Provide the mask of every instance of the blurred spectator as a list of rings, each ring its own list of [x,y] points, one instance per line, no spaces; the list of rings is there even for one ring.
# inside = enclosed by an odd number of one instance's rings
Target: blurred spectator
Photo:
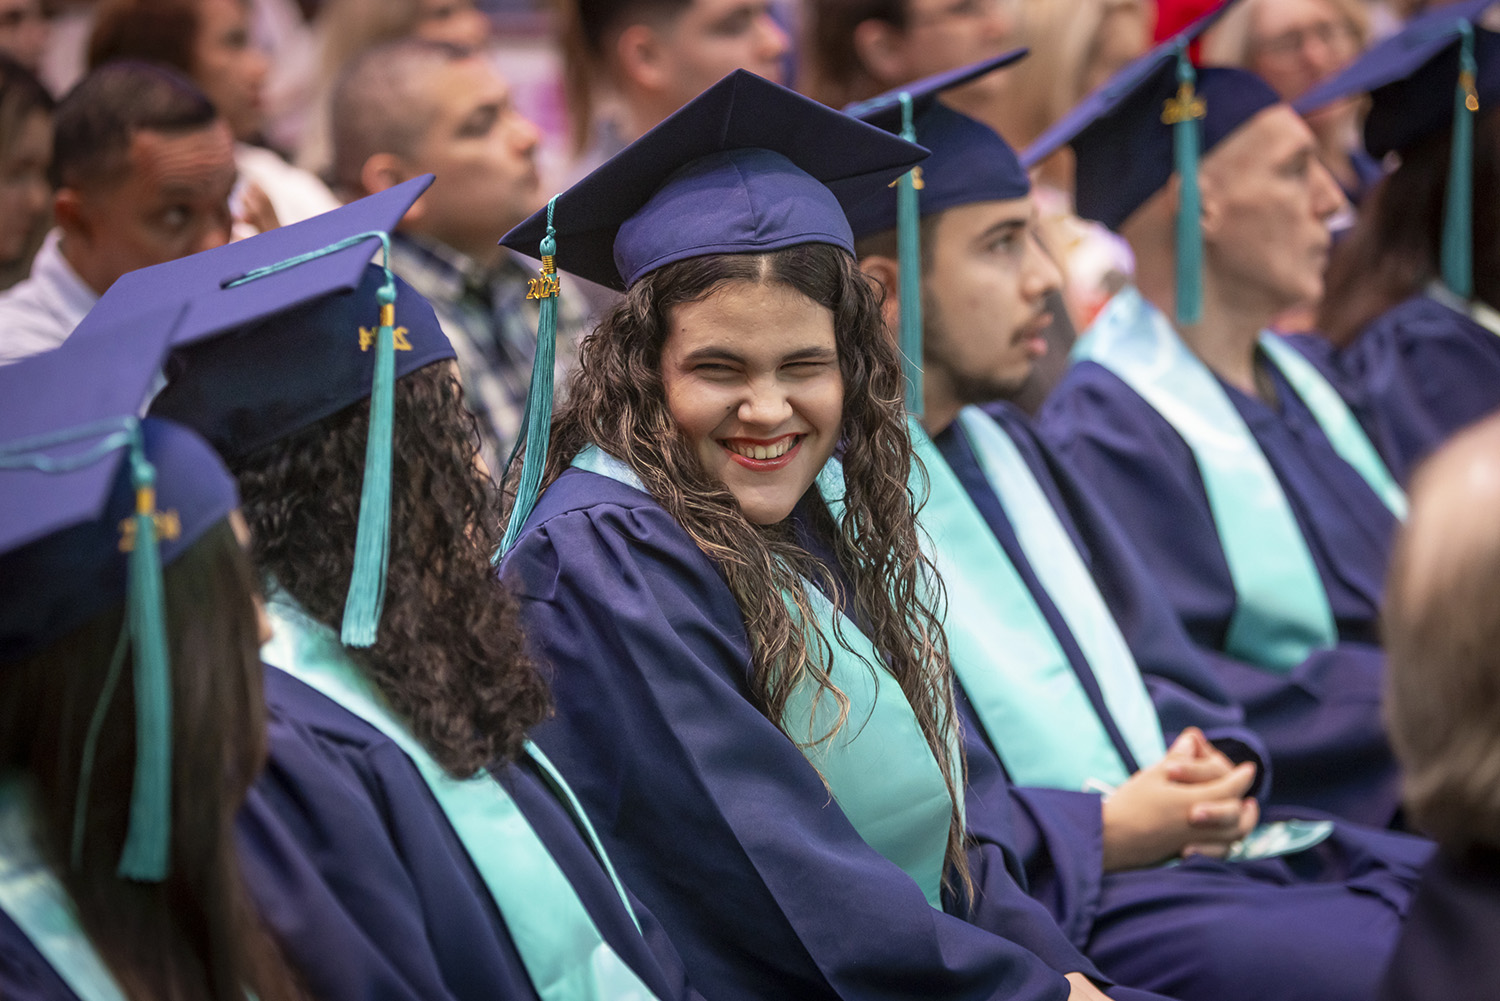
[[[784,60],[790,48],[789,36],[774,16],[771,0],[559,0],[559,18],[574,149],[578,156],[574,174],[586,173],[733,70],[743,68],[779,83],[785,82]]]
[[[0,54],[8,56],[33,73],[38,72],[48,39],[48,28],[40,0],[0,0]]]
[[[1319,81],[1351,62],[1370,42],[1368,14],[1361,0],[1244,0],[1231,9],[1204,37],[1202,56],[1206,64],[1236,66],[1253,71],[1267,81],[1285,101],[1293,101]],[[1320,158],[1352,202],[1357,203],[1382,174],[1380,166],[1364,151],[1359,134],[1362,100],[1353,97],[1336,102],[1305,116],[1316,138]]]
[[[802,90],[811,97],[835,107],[870,97],[900,84],[996,55],[1016,45],[1020,15],[1020,0],[808,0]],[[1008,95],[1009,71],[988,75],[966,86],[944,92],[944,103],[989,124]]]
[[[335,82],[356,57],[377,45],[406,38],[446,43],[470,50],[481,50],[491,37],[491,24],[471,0],[325,0],[314,27],[322,50],[318,76],[308,104],[310,114],[298,144],[296,163],[326,177],[331,162],[330,103]]]
[[[496,242],[543,203],[534,158],[539,131],[514,108],[508,86],[485,58],[446,44],[409,39],[368,50],[354,60],[336,86],[332,99],[334,176],[338,193],[350,200],[380,191],[426,172],[435,173],[436,181],[405,217],[393,243],[393,269],[431,302],[457,354],[468,407],[480,418],[485,462],[497,473],[519,432],[535,349],[539,302],[525,298],[529,281],[537,272]],[[583,327],[580,296],[565,293],[558,300],[559,366],[568,364]]]
[[[256,233],[304,219],[337,207],[338,201],[317,177],[285,162],[274,152],[256,144],[264,124],[263,89],[269,60],[250,42],[249,9],[244,0],[104,0],[98,7],[89,46],[89,65],[94,68],[112,60],[131,59],[165,65],[189,77],[212,102],[236,137],[235,158],[241,179],[231,201],[237,217]]]
[[[1017,149],[1026,147],[1087,95],[1150,47],[1155,5],[1148,0],[1076,0],[1066,4],[1048,0],[1024,0],[1017,42],[1030,48],[1030,55],[1009,70],[1005,101],[987,106],[988,121]],[[1125,242],[1103,227],[1075,216],[1072,204],[1072,152],[1065,147],[1035,169],[1035,194],[1043,240],[1055,255],[1064,279],[1062,294],[1075,329],[1087,329],[1099,311],[1130,278],[1133,260]],[[1066,366],[1066,344],[1042,359],[1038,379],[1050,386],[1045,369]]]
[[[1405,769],[1404,790],[1409,818],[1439,843],[1440,852],[1423,877],[1387,974],[1381,1001],[1490,1001],[1500,990],[1495,954],[1500,944],[1500,613],[1493,600],[1500,583],[1500,522],[1493,515],[1500,502],[1500,420],[1490,419],[1463,433],[1419,469],[1413,485],[1411,514],[1394,555],[1383,614],[1388,656],[1387,712],[1393,746]]]
[[[0,289],[7,288],[25,277],[46,225],[52,192],[46,175],[51,153],[53,100],[42,84],[26,68],[0,55]]]
[[[55,118],[51,178],[56,189],[53,204],[56,226],[47,236],[34,261],[28,278],[0,295],[0,363],[48,349],[63,342],[104,291],[123,273],[221,245],[228,240],[230,224],[228,199],[235,177],[232,134],[206,97],[185,78],[158,66],[124,61],[93,71],[59,103]]]

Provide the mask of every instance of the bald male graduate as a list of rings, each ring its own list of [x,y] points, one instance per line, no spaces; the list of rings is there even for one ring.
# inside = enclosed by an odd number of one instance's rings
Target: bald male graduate
[[[1109,506],[1178,616],[1254,729],[1270,746],[1280,796],[1374,825],[1400,824],[1398,779],[1379,714],[1383,663],[1375,623],[1392,536],[1406,499],[1356,419],[1319,368],[1266,327],[1283,310],[1318,298],[1330,242],[1326,221],[1343,204],[1336,183],[1317,160],[1311,133],[1261,79],[1237,69],[1191,70],[1180,36],[1126,69],[1026,152],[1031,161],[1069,143],[1077,154],[1079,211],[1121,232],[1137,256],[1137,283],[1115,296],[1073,352],[1075,362],[1039,416],[1043,435]],[[1174,171],[1174,156],[1190,169]]]

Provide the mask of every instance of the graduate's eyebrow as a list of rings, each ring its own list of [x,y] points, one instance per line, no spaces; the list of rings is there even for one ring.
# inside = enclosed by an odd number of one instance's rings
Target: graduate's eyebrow
[[[1023,214],[1018,217],[1002,220],[989,227],[976,237],[976,242],[981,244],[988,243],[1003,236],[1007,236],[1019,230],[1024,230],[1028,224],[1029,219],[1028,215]]]
[[[710,345],[691,351],[683,359],[684,365],[708,361],[724,361],[740,364],[746,363],[745,357],[724,346]],[[836,358],[836,351],[831,348],[813,346],[792,351],[780,359],[780,364],[810,361],[826,361]]]

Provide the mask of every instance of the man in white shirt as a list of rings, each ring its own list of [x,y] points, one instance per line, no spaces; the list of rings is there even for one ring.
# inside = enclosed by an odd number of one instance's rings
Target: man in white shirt
[[[93,72],[62,100],[56,112],[52,172],[56,226],[38,253],[29,277],[0,295],[0,365],[59,346],[109,286],[124,273],[221,245],[228,241],[231,221],[228,200],[235,178],[232,134],[206,98],[186,80],[169,70],[123,61]]]

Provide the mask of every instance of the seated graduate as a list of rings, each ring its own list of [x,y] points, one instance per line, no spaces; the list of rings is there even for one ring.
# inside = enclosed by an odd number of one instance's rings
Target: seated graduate
[[[272,718],[270,760],[239,826],[248,869],[270,921],[325,998],[675,998],[688,994],[675,955],[647,915],[636,916],[565,783],[525,737],[549,706],[545,685],[524,649],[513,602],[495,578],[488,558],[498,541],[498,500],[476,457],[480,438],[462,399],[452,352],[428,303],[369,256],[429,182],[430,174],[306,222],[122,280],[117,306],[175,296],[190,302],[151,413],[175,416],[210,440],[240,480],[256,569],[264,577],[275,638],[262,649]]]
[[[155,315],[153,334],[143,338],[106,337],[97,353],[66,346],[0,370],[5,442],[0,442],[0,995],[10,1001],[155,1001],[168,998],[285,1001],[304,997],[298,979],[257,912],[235,848],[233,818],[263,759],[266,738],[254,577],[237,538],[235,484],[210,447],[180,426],[136,418],[175,314]]]
[[[900,357],[884,332],[873,287],[857,269],[840,200],[892,182],[924,154],[919,148],[742,71],[728,76],[505,237],[505,244],[626,294],[584,345],[564,406],[550,424],[550,366],[538,361],[528,437],[501,568],[521,599],[529,640],[551,666],[557,714],[534,734],[574,787],[626,881],[663,923],[696,983],[711,983],[718,999],[1098,998],[1101,978],[1040,905],[1027,898],[1002,776],[970,768],[967,787],[947,654],[906,485],[912,451],[902,407]],[[821,489],[836,490],[847,518],[836,526]],[[842,484],[829,458],[843,450]]]
[[[1390,675],[1389,710],[1393,744],[1405,767],[1406,803],[1414,823],[1437,839],[1441,851],[1423,877],[1381,993],[1381,1001],[1479,1001],[1500,996],[1500,970],[1495,957],[1500,934],[1500,691],[1494,682],[1500,671],[1500,617],[1492,599],[1500,579],[1500,525],[1493,516],[1500,499],[1500,418],[1491,418],[1459,435],[1420,469],[1413,483],[1411,520],[1397,542],[1384,612]]]
[[[1079,210],[1125,235],[1137,258],[1137,285],[1119,292],[1073,351],[1074,364],[1039,415],[1042,434],[1109,506],[1196,644],[1209,655],[1221,681],[1268,747],[1288,799],[1378,826],[1399,822],[1399,782],[1379,714],[1383,657],[1377,645],[1376,616],[1392,534],[1405,508],[1405,498],[1345,402],[1314,364],[1265,327],[1275,315],[1318,295],[1329,242],[1326,220],[1343,198],[1318,160],[1308,128],[1261,80],[1240,69],[1193,69],[1184,52],[1201,21],[1128,67],[1026,152],[1023,163],[1070,142],[1076,155]]]
[[[1024,386],[1058,273],[1039,240],[1029,180],[1010,147],[990,128],[935,101],[937,91],[963,82],[964,74],[948,74],[847,110],[895,132],[903,127],[903,99],[911,105],[914,137],[933,152],[920,166],[921,186],[879,191],[849,210],[862,267],[887,288],[884,312],[891,329],[910,335],[902,354],[920,361],[921,424],[912,435],[925,477],[914,473],[912,493],[926,499],[917,513],[947,596],[946,632],[965,724],[1018,787],[1018,824],[1028,845],[1029,887],[1102,970],[1119,981],[1191,999],[1372,998],[1420,867],[1431,854],[1431,844],[1404,834],[1336,827],[1315,811],[1290,808],[1255,830],[1256,801],[1244,798],[1261,760],[1258,739],[1237,725],[1183,731],[1168,751],[1152,693],[1184,724],[1234,723],[1237,715],[1101,503],[1037,437],[1024,416],[1007,402],[976,406]],[[903,196],[914,199],[921,226],[898,227]],[[902,288],[902,261],[912,264],[917,292]],[[1153,663],[1164,674],[1147,682],[1141,671]],[[1156,865],[1183,854],[1182,865]]]
[[[1371,106],[1364,127],[1367,147],[1378,155],[1399,153],[1400,162],[1362,209],[1357,226],[1335,247],[1319,323],[1323,335],[1342,347],[1339,359],[1355,398],[1394,474],[1405,483],[1417,463],[1456,431],[1500,407],[1500,111],[1500,35],[1481,27],[1480,18],[1492,2],[1469,2],[1432,10],[1310,94],[1308,100],[1370,92]]]

